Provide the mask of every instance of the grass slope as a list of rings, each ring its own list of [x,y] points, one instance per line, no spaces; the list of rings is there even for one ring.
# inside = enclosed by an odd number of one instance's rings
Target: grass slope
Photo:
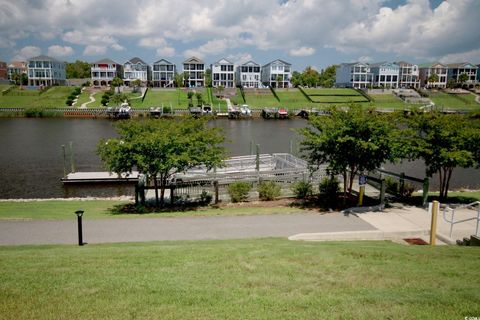
[[[450,94],[442,92],[438,92],[434,93],[431,93],[429,97],[435,104],[438,108],[458,109],[467,110],[480,110],[480,104],[475,101],[475,95],[471,94],[472,93],[466,94]]]
[[[287,106],[290,108],[307,108],[312,107],[313,104],[309,102],[301,92],[297,89],[292,88],[287,90],[283,89],[276,89],[277,96],[279,97],[280,101],[283,106]]]
[[[32,93],[32,95],[24,96],[6,95],[8,96],[0,96],[0,107],[21,108],[45,108],[66,107],[66,100],[69,95],[73,91],[74,87],[64,86],[60,86],[56,87],[52,87],[42,94],[37,94],[39,93],[33,91],[26,94]]]
[[[77,200],[68,201],[52,200],[47,201],[31,201],[27,202],[5,201],[0,202],[0,220],[71,220],[74,216],[76,210],[81,209],[85,211],[85,219],[126,218],[151,217],[177,217],[200,216],[228,216],[245,215],[268,214],[278,214],[301,213],[307,212],[301,209],[288,207],[242,207],[232,208],[228,207],[212,208],[207,207],[182,211],[177,211],[143,214],[120,214],[115,206],[128,203],[124,201],[98,200],[85,201]]]
[[[269,89],[256,90],[252,89],[244,89],[246,102],[250,107],[260,109],[264,108],[279,107],[281,105],[271,92]]]
[[[89,245],[84,247],[68,246],[44,246],[0,247],[0,312],[2,319],[252,319],[459,319],[480,314],[479,248],[452,246],[448,247],[406,246],[386,242],[324,243],[293,242],[282,239],[251,240]]]

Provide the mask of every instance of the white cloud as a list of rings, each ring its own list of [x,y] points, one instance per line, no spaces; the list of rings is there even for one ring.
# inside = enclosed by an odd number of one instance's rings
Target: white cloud
[[[65,46],[53,45],[48,48],[48,55],[50,56],[59,58],[69,56],[74,54],[74,51],[72,47],[68,46]]]
[[[159,38],[152,37],[148,37],[146,38],[142,38],[138,43],[139,46],[145,47],[149,47],[153,48],[160,47],[167,45],[166,40],[163,38],[159,37]]]
[[[360,56],[357,60],[351,62],[356,62],[369,63],[373,61],[373,58],[369,56],[365,55],[364,56]]]
[[[175,56],[176,52],[175,48],[167,46],[161,48],[157,48],[156,52],[156,56],[159,57],[171,57]]]
[[[226,59],[232,62],[237,65],[239,65],[247,62],[254,59],[250,53],[238,53],[236,54],[227,56]]]
[[[89,56],[102,55],[106,54],[107,50],[107,47],[103,46],[91,45],[87,45],[83,52],[83,55]]]
[[[117,43],[115,43],[111,45],[111,48],[117,51],[121,51],[125,50],[125,48]]]
[[[288,53],[292,56],[310,56],[314,54],[316,50],[314,48],[310,47],[302,47],[298,48],[292,49]]]
[[[475,49],[466,52],[456,53],[446,55],[439,59],[440,62],[445,63],[453,63],[468,62],[476,64],[480,64],[480,49]]]
[[[33,46],[25,46],[17,52],[15,54],[13,60],[25,61],[26,60],[33,57],[37,56],[41,54],[41,50],[39,47]]]

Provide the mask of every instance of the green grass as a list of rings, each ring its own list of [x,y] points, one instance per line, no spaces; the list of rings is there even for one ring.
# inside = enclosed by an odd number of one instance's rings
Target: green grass
[[[304,95],[297,89],[292,88],[287,90],[283,89],[276,89],[277,96],[278,96],[282,105],[287,106],[290,108],[306,108],[311,107],[314,105],[308,101]]]
[[[250,89],[245,89],[245,96],[246,102],[251,108],[255,108],[260,109],[265,108],[278,107],[283,106],[274,96],[269,89],[262,89],[261,91],[257,91]]]
[[[459,319],[480,314],[479,248],[448,246],[441,247],[407,246],[387,242],[323,243],[292,242],[284,239],[264,239],[260,240],[160,242],[149,243],[88,245],[83,247],[71,246],[38,246],[0,247],[0,312],[2,319],[253,319]]]
[[[52,87],[45,92],[41,94],[37,92],[32,91],[26,94],[32,94],[27,96],[0,96],[0,107],[21,108],[43,108],[66,107],[66,98],[70,95],[74,88],[75,87],[63,86],[56,87]]]
[[[86,103],[90,101],[90,92],[89,92],[85,90],[79,95],[76,105],[75,103],[75,107],[79,107],[84,103]],[[90,104],[88,104],[87,107],[90,107]]]
[[[176,211],[141,214],[126,214],[120,213],[116,206],[128,203],[124,201],[98,200],[81,201],[77,200],[68,201],[51,200],[47,201],[36,201],[20,202],[10,201],[0,202],[0,220],[70,220],[74,216],[74,212],[79,209],[85,210],[85,219],[125,218],[154,217],[162,218],[167,217],[215,216],[233,216],[246,215],[269,214],[289,214],[307,212],[301,209],[286,207],[239,207],[235,208],[223,207],[217,208],[201,207],[196,210],[192,209],[183,211]]]
[[[315,94],[320,95],[347,95],[345,94],[352,95],[360,95],[356,90],[347,88],[303,88],[304,92],[308,94],[309,95]]]
[[[454,109],[473,110],[480,110],[480,105],[475,100],[475,95],[471,94],[472,93],[466,94],[452,94],[441,92],[438,92],[429,94],[429,98],[434,102],[437,107],[442,108]]]

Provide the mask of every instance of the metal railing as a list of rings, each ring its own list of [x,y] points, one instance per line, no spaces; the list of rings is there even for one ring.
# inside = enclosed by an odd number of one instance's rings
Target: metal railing
[[[475,201],[475,202],[457,207],[453,208],[446,206],[443,211],[443,217],[446,222],[450,223],[450,235],[449,233],[450,238],[452,237],[453,227],[456,223],[457,224],[469,221],[475,220],[477,221],[476,226],[475,234],[476,236],[480,236],[479,232],[480,216],[480,201]],[[477,213],[476,217],[468,218],[455,221],[455,211],[459,209],[472,209],[477,211]],[[447,219],[447,211],[451,213],[451,220]]]

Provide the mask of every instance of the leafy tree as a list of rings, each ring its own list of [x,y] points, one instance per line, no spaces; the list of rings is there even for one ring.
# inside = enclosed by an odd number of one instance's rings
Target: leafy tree
[[[320,79],[320,86],[325,87],[329,88],[334,86],[336,79],[336,65],[332,65],[323,70],[322,70],[319,77]]]
[[[469,76],[465,73],[463,73],[459,75],[458,80],[461,84],[463,84],[469,80]]]
[[[114,77],[112,80],[111,84],[112,86],[117,88],[117,92],[120,93],[120,86],[124,85],[123,84],[123,80],[122,79],[118,77]]]
[[[189,79],[190,75],[188,71],[184,71],[183,74],[184,87],[187,87],[185,88],[189,87]]]
[[[221,85],[219,85],[216,89],[217,95],[219,96],[223,96],[223,93],[225,89],[225,87]]]
[[[141,80],[137,79],[136,79],[132,81],[131,84],[133,87],[133,91],[136,92],[137,92],[141,84]]]
[[[346,197],[347,188],[351,194],[354,179],[356,174],[375,169],[388,160],[392,161],[396,158],[391,140],[393,129],[391,122],[387,120],[385,115],[366,111],[360,107],[352,106],[346,112],[335,108],[330,109],[330,116],[312,117],[309,121],[310,126],[299,130],[304,137],[302,144],[302,151],[306,151],[305,157],[313,168],[317,168],[322,164],[328,164],[328,170],[331,175],[342,174],[344,179],[344,196]]]
[[[453,79],[449,79],[447,82],[447,87],[450,88],[454,88],[456,85],[456,81]]]
[[[444,114],[436,112],[424,113],[418,112],[407,118],[400,119],[397,123],[402,123],[401,126],[406,127],[396,141],[403,146],[403,152],[402,157],[412,159],[422,159],[425,163],[427,176],[432,177],[433,174],[438,173],[440,192],[440,199],[446,199],[448,196],[448,191],[450,182],[454,168],[459,167],[467,168],[480,165],[480,123],[478,119],[474,119],[464,115],[456,115]]]
[[[427,79],[429,83],[437,83],[439,81],[439,77],[436,73],[432,73],[428,78],[429,79]]]
[[[174,83],[175,87],[182,87],[184,85],[183,80],[183,75],[181,74],[175,74],[174,79]]]
[[[202,94],[199,92],[198,91],[195,95],[197,100],[197,106],[201,107],[203,103],[203,101]]]
[[[119,105],[125,102],[129,103],[129,100],[126,94],[121,93],[117,93],[113,95],[109,98],[109,100],[110,102],[115,105]]]
[[[309,66],[303,71],[302,76],[302,81],[303,85],[311,87],[315,87],[319,84],[320,78],[320,74],[316,70]]]
[[[221,165],[226,153],[225,148],[221,146],[224,140],[224,136],[218,128],[209,128],[205,119],[182,118],[178,120],[167,119],[138,121],[132,120],[116,122],[116,128],[120,138],[102,139],[98,145],[97,151],[108,170],[119,174],[133,171],[135,167],[139,172],[152,178],[155,188],[156,207],[164,203],[164,192],[169,180],[177,173],[185,171],[196,166],[203,165],[209,170]],[[158,192],[160,186],[160,198]]]
[[[294,87],[302,86],[303,84],[302,79],[302,75],[301,73],[297,71],[293,71],[291,79],[291,82]]]
[[[66,77],[67,79],[76,78],[90,78],[91,74],[91,67],[89,63],[84,61],[78,60],[74,61],[76,62],[66,64]]]
[[[212,71],[209,67],[207,70],[206,68],[205,77],[205,86],[208,87],[212,87]]]

